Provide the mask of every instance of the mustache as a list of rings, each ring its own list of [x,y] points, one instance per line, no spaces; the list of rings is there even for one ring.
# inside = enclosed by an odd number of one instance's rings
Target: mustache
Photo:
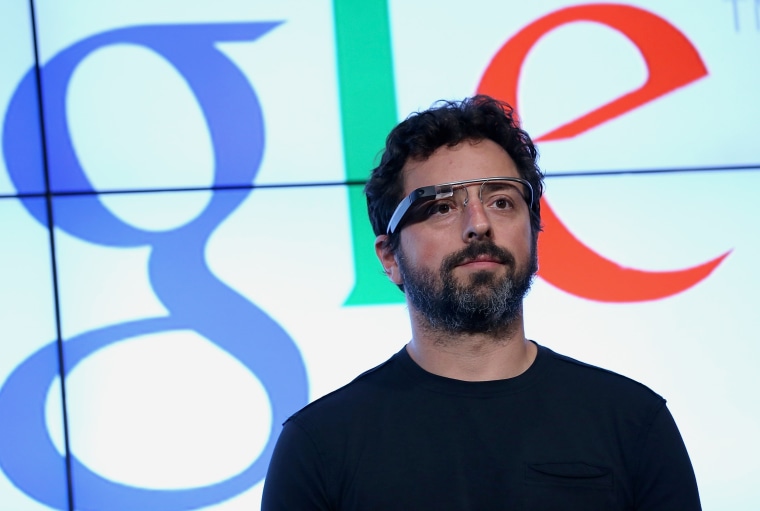
[[[486,241],[482,242],[473,242],[463,249],[446,257],[441,264],[444,271],[451,271],[457,266],[469,260],[485,255],[503,264],[515,266],[515,260],[513,255],[507,250],[498,246],[491,241]]]

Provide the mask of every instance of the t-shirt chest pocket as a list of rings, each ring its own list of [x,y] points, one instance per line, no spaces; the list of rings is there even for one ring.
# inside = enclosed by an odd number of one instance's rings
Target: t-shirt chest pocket
[[[544,463],[526,464],[524,473],[525,511],[570,511],[574,510],[591,511],[609,511],[617,508],[614,499],[614,482],[612,469],[581,462],[564,462],[562,463]]]

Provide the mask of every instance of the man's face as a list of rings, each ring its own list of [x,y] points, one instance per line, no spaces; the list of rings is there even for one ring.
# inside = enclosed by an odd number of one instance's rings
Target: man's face
[[[400,245],[397,254],[381,256],[392,280],[403,285],[410,304],[426,319],[431,328],[452,332],[495,332],[508,327],[521,312],[522,300],[528,290],[537,267],[535,246],[531,235],[529,207],[525,201],[516,201],[508,208],[500,204],[498,209],[488,201],[479,202],[480,184],[467,187],[467,206],[457,208],[452,214],[448,206],[433,206],[434,213],[428,217],[424,215],[404,227],[400,233]],[[515,164],[502,148],[489,139],[477,143],[465,142],[453,147],[441,147],[426,160],[407,162],[403,172],[405,195],[422,186],[472,179],[495,177],[520,177]],[[462,206],[461,195],[458,202]]]

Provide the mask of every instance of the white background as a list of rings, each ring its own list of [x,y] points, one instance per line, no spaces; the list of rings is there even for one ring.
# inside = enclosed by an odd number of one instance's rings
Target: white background
[[[573,233],[590,248],[622,265],[648,270],[671,270],[694,266],[731,250],[712,275],[685,292],[659,300],[629,304],[602,303],[579,298],[538,279],[526,303],[527,335],[558,352],[620,372],[647,385],[667,399],[691,454],[705,510],[749,511],[759,508],[760,404],[756,397],[759,317],[756,292],[760,285],[759,201],[760,131],[760,29],[756,2],[699,1],[631,2],[670,21],[695,45],[710,72],[705,78],[572,140],[541,144],[541,166],[548,172],[547,199]],[[77,366],[66,378],[71,449],[83,463],[108,479],[147,488],[187,488],[221,481],[247,467],[264,445],[271,418],[267,394],[256,376],[212,343],[188,330],[135,338],[101,350]],[[214,232],[206,245],[205,259],[216,277],[265,311],[284,328],[297,345],[307,366],[310,400],[325,394],[399,350],[410,337],[404,305],[344,307],[354,283],[352,249],[346,188],[339,186],[256,189]],[[263,107],[267,144],[256,184],[331,182],[345,180],[332,11],[330,1],[249,2],[44,2],[36,4],[42,64],[71,44],[104,30],[141,24],[246,21],[284,21],[256,42],[220,45],[252,83]],[[124,46],[102,49],[83,61],[72,80],[67,99],[70,128],[80,161],[97,189],[208,186],[212,181],[213,151],[199,107],[174,68],[145,49]],[[572,2],[550,1],[519,3],[472,0],[468,2],[389,2],[398,118],[441,99],[471,96],[495,52],[521,27]],[[527,130],[537,136],[641,84],[647,75],[639,54],[622,35],[597,24],[579,23],[559,28],[541,40],[528,57],[521,79],[521,115]],[[150,247],[112,248],[89,243],[59,229],[55,231],[63,339],[103,326],[167,314],[147,277]],[[48,234],[13,197],[0,198],[0,384],[27,357],[56,337]],[[126,223],[160,233],[184,225],[202,212],[212,192],[106,195],[100,200]],[[33,65],[27,2],[11,1],[0,8],[0,117],[21,77]],[[747,165],[751,170],[559,177],[566,172],[684,168]],[[0,471],[0,508],[16,511],[47,509],[19,490]],[[44,404],[52,440],[62,450],[58,379]],[[258,509],[260,484],[212,509]],[[16,193],[0,160],[0,195]],[[367,155],[368,171],[375,155]]]

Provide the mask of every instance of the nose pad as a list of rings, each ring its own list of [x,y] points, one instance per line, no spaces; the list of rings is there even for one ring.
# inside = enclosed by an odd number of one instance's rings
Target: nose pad
[[[464,193],[464,200],[463,198],[462,203],[463,209],[467,207],[469,203],[469,194],[468,189],[465,185],[460,188]]]

